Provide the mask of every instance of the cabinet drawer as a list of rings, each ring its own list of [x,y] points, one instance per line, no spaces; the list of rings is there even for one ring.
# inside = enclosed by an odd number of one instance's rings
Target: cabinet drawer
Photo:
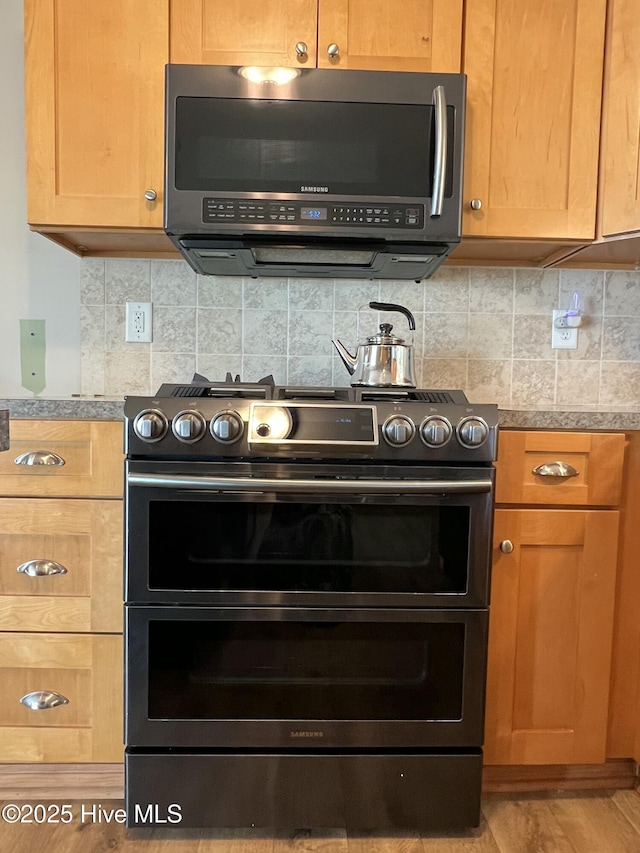
[[[0,498],[0,630],[41,631],[75,631],[120,632],[122,628],[123,525],[121,501],[96,500]],[[47,575],[32,574],[48,570],[56,573]]]
[[[0,635],[0,680],[3,686],[3,701],[0,710],[0,762],[122,762],[122,637],[117,635],[92,635],[5,633]],[[38,691],[61,694],[68,703],[33,711],[19,701],[26,695]]]
[[[623,433],[589,433],[504,430],[500,434],[496,481],[496,502],[505,503],[585,506],[589,505],[614,506],[620,502],[626,439]],[[564,470],[553,463],[564,463]]]
[[[11,420],[10,450],[0,456],[0,495],[9,496],[65,497],[70,496],[121,497],[123,493],[123,428],[121,422],[105,421],[71,421]],[[31,453],[46,454],[52,463],[57,456],[65,464],[18,464],[15,460],[24,454]]]

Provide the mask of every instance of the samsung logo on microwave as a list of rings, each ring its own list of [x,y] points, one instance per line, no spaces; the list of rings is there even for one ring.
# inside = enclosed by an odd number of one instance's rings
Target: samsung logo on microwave
[[[295,738],[320,738],[324,737],[324,731],[302,730],[295,730],[290,732],[290,737]]]
[[[302,185],[300,189],[302,193],[303,192],[310,192],[327,193],[329,192],[329,188],[325,186],[310,186]]]

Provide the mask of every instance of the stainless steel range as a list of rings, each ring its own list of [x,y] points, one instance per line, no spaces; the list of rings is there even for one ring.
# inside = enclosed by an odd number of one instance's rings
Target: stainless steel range
[[[131,397],[126,400],[126,792],[130,825],[148,824],[134,804],[155,803],[157,819],[179,805],[180,826],[260,826],[448,829],[475,826],[479,820],[494,472],[497,437],[497,406],[470,404],[461,392],[397,389],[276,387],[271,383],[200,383],[164,386],[153,398]]]

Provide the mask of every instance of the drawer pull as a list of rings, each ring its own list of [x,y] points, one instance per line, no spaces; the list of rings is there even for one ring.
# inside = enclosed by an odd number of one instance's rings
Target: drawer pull
[[[30,710],[38,711],[51,709],[58,706],[68,704],[69,700],[61,694],[50,691],[34,691],[24,696],[18,701]]]
[[[22,573],[31,577],[49,576],[56,575],[63,575],[67,573],[67,569],[62,565],[55,561],[43,559],[37,559],[25,562],[17,567],[17,572]]]
[[[502,553],[508,554],[514,552],[514,546],[511,540],[506,539],[500,543],[499,548]]]
[[[61,466],[65,464],[65,460],[55,453],[48,451],[32,451],[21,454],[15,458],[14,463],[18,465],[35,466],[43,465],[54,466]]]
[[[549,477],[566,478],[578,476],[579,472],[570,464],[558,461],[545,463],[533,468],[532,473],[544,477]]]

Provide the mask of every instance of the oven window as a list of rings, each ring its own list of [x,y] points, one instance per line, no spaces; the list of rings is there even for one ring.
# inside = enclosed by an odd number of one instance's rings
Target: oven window
[[[149,707],[149,719],[328,720],[459,720],[462,716],[465,626],[460,623],[365,622],[191,621],[153,620],[149,622]]]
[[[432,105],[345,103],[314,101],[206,98],[180,97],[176,103],[176,146],[175,183],[178,190],[233,192],[301,193],[302,185],[321,186],[332,194],[411,197],[429,195],[433,168]],[[449,106],[449,137],[446,195],[452,194],[454,110]]]
[[[470,539],[470,510],[468,506],[434,506],[398,503],[393,505],[279,502],[151,501],[149,505],[149,589],[292,591],[449,593],[465,594],[467,586]]]

